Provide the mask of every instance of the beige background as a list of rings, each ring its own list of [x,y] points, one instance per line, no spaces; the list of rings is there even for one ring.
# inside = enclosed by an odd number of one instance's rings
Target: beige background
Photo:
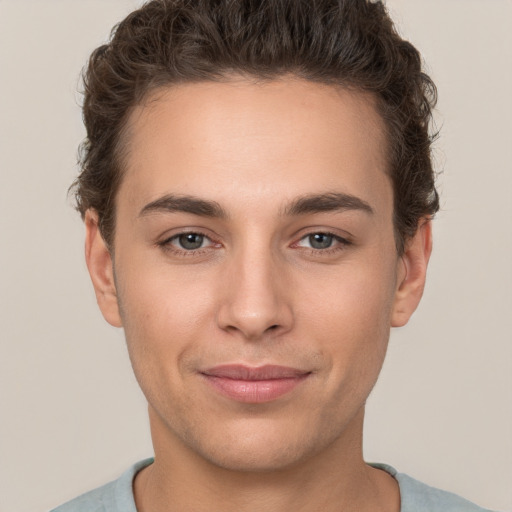
[[[75,174],[75,149],[84,135],[76,91],[78,74],[89,53],[105,39],[110,27],[139,3],[134,0],[0,0],[0,512],[43,511],[117,476],[133,462],[152,454],[144,401],[131,373],[121,333],[105,324],[97,309],[82,257],[83,228],[65,193]],[[436,151],[437,168],[445,170],[440,179],[443,209],[435,223],[435,249],[423,304],[408,326],[393,333],[387,364],[368,405],[365,456],[370,461],[383,461],[433,485],[450,489],[492,509],[512,510],[512,100],[512,2],[504,0],[389,0],[388,4],[403,33],[421,49],[439,86],[440,97],[438,122],[443,132]]]

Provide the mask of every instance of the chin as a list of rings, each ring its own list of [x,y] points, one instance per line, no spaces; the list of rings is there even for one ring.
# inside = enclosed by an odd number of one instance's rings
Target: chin
[[[306,435],[302,432],[295,432],[289,428],[270,429],[268,425],[254,425],[250,428],[245,428],[230,432],[226,430],[206,436],[200,436],[201,442],[196,442],[192,439],[188,439],[188,447],[194,451],[206,461],[220,468],[241,473],[264,473],[288,470],[301,464],[329,446],[333,440],[310,435],[308,430]]]
[[[214,450],[201,454],[207,461],[214,465],[227,471],[231,471],[241,473],[265,473],[288,470],[308,459],[311,454],[305,452],[304,447],[299,448],[297,447],[252,446],[252,447],[232,445],[229,450]]]

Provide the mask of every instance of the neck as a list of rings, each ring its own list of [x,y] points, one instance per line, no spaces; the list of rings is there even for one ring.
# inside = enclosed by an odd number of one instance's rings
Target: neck
[[[344,510],[399,512],[400,500],[397,482],[388,474],[365,464],[362,457],[362,428],[364,413],[362,409],[341,436],[323,450],[287,467],[265,472],[237,471],[217,466],[199,455],[163,428],[160,420],[154,412],[150,410],[150,416],[155,455],[155,462],[140,472],[134,481],[134,492],[138,512],[171,512],[178,511],[210,512],[214,511],[233,512],[280,512],[321,510],[325,512],[337,512]]]

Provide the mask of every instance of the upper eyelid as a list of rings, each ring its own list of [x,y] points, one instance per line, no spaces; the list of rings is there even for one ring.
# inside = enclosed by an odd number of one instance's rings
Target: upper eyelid
[[[331,236],[337,240],[343,242],[348,243],[352,243],[352,237],[349,233],[341,234],[328,229],[312,229],[314,230],[308,231],[297,238],[298,241],[302,240],[310,236],[317,234],[321,234]]]
[[[184,229],[170,235],[165,234],[161,237],[161,241],[157,243],[164,244],[183,235],[194,234],[202,236],[206,238],[215,243],[216,242],[215,238],[210,235],[203,230],[199,229]]]
[[[318,234],[327,235],[337,239],[343,240],[347,237],[344,237],[331,231],[323,230],[316,230],[307,233],[299,238],[301,240],[310,236]]]

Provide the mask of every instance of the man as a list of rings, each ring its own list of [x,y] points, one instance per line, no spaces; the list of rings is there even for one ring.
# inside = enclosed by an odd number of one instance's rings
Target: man
[[[376,381],[385,356],[390,328],[405,325],[421,299],[431,247],[431,219],[439,207],[430,157],[429,123],[436,87],[422,71],[418,51],[398,36],[381,2],[330,0],[303,2],[297,0],[221,1],[155,0],[128,16],[117,28],[110,42],[94,51],[85,74],[84,118],[87,130],[81,173],[76,184],[77,205],[86,224],[86,259],[100,308],[108,323],[123,328],[136,377],[148,401],[155,457],[132,466],[120,479],[60,507],[57,511],[317,511],[476,511],[482,509],[454,495],[428,487],[386,465],[366,465],[361,454],[364,404]]]

